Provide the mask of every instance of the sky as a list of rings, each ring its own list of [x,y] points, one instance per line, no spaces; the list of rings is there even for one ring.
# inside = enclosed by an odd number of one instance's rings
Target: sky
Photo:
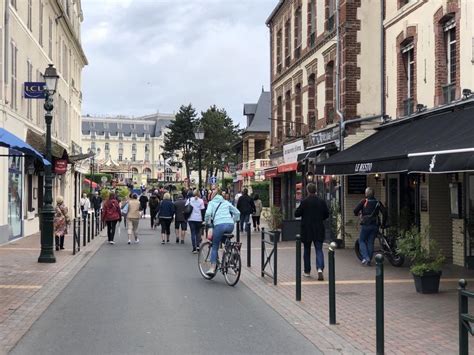
[[[82,44],[89,62],[83,72],[83,114],[100,115],[126,115],[137,116],[154,113],[176,113],[181,105],[191,103],[199,113],[212,105],[225,109],[234,122],[243,125],[243,103],[256,103],[263,87],[269,91],[270,64],[269,57],[269,30],[264,23],[279,0],[82,0],[84,19],[82,26]]]

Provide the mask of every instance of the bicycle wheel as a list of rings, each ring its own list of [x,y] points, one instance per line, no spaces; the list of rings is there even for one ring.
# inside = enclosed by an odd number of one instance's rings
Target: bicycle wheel
[[[205,273],[210,269],[211,266],[210,257],[212,246],[210,242],[206,241],[201,244],[198,256],[198,267],[201,274],[205,279],[210,280],[216,275],[211,276]]]
[[[241,259],[239,251],[237,249],[233,248],[231,252],[225,255],[225,261],[223,267],[223,272],[226,283],[230,286],[235,286],[240,279],[241,269]]]

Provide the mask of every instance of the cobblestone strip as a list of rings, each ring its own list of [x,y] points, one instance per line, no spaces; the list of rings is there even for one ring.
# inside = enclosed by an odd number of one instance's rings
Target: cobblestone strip
[[[0,354],[7,354],[16,344],[67,285],[82,268],[93,256],[106,240],[97,237],[95,240],[77,254],[52,277],[46,282],[40,290],[33,295],[9,316],[0,326]]]

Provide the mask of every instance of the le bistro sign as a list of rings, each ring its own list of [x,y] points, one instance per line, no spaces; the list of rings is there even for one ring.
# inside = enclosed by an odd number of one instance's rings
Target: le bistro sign
[[[58,175],[62,175],[66,173],[67,171],[67,167],[68,163],[67,159],[59,159],[54,161],[54,173]]]

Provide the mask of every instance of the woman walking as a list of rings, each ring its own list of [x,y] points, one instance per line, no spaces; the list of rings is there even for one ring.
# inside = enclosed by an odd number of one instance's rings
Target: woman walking
[[[107,232],[108,240],[109,244],[115,244],[114,239],[116,226],[118,221],[120,221],[121,217],[121,211],[119,203],[114,193],[111,193],[106,201],[105,201],[102,212],[102,220],[106,222],[107,226]]]
[[[55,209],[55,213],[53,221],[55,238],[55,247],[56,251],[61,250],[59,249],[64,249],[64,238],[67,233],[67,226],[71,223],[68,214],[68,208],[65,206],[64,201],[62,196],[58,196],[56,199],[57,204]]]
[[[260,218],[263,206],[258,194],[255,194],[254,199],[255,208],[255,212],[252,214],[252,218],[254,231],[260,231]]]
[[[201,227],[203,219],[202,216],[202,211],[205,209],[204,202],[199,196],[200,196],[199,190],[197,188],[194,192],[194,197],[190,196],[186,202],[186,206],[191,204],[192,208],[192,212],[188,220],[191,232],[192,250],[193,253],[197,253],[201,240]]]
[[[169,243],[170,235],[170,226],[175,212],[175,208],[171,200],[170,193],[166,192],[163,197],[163,201],[160,203],[160,207],[158,213],[158,217],[162,228],[161,231],[161,244],[165,244],[165,235],[166,237],[166,242]]]
[[[139,243],[137,232],[139,223],[140,216],[141,204],[137,199],[138,197],[136,193],[133,193],[131,198],[128,202],[128,212],[127,216],[128,222],[128,244],[131,244],[131,238],[133,233],[135,245]]]
[[[156,191],[154,191],[151,196],[149,201],[150,215],[150,220],[151,228],[154,229],[155,225],[155,216],[159,208],[160,202],[158,196],[158,192]]]

